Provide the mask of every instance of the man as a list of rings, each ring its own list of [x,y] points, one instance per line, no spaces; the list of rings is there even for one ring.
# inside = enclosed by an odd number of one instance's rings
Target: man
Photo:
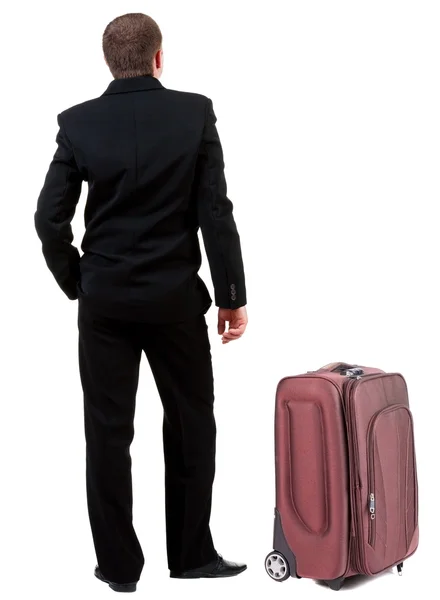
[[[79,365],[84,397],[87,499],[90,522],[98,563],[94,574],[116,591],[135,591],[145,560],[132,523],[132,497],[130,445],[134,436],[133,422],[141,352],[147,356],[164,408],[163,436],[164,440],[168,566],[172,577],[187,578],[233,576],[247,568],[224,560],[215,550],[209,527],[214,470],[216,428],[213,411],[214,392],[210,346],[205,315],[213,301],[198,273],[201,257],[197,231],[201,229],[213,281],[218,317],[218,330],[224,345],[241,337],[247,325],[245,280],[239,239],[226,189],[222,151],[211,101],[205,96],[168,90],[159,81],[163,63],[161,30],[149,16],[135,13],[118,17],[106,27],[103,37],[104,58],[114,78],[102,96],[67,109],[58,115],[57,148],[38,200],[35,223],[47,264],[67,298],[78,299]],[[88,183],[82,257],[74,246],[71,225],[83,181]]]

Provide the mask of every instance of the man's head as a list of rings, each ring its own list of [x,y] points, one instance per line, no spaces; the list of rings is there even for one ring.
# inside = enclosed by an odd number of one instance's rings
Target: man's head
[[[163,65],[162,34],[156,22],[150,17],[141,13],[130,13],[116,18],[107,25],[103,35],[103,50],[106,63],[115,79],[149,75],[159,78],[162,72]]]

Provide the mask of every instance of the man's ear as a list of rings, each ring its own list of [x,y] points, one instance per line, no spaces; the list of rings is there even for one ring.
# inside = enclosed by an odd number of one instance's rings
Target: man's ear
[[[156,53],[155,58],[155,65],[158,70],[160,70],[163,66],[163,50],[162,48]]]

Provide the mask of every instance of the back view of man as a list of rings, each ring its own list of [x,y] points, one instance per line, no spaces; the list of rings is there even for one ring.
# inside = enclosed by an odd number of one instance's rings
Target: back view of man
[[[163,60],[161,31],[150,17],[137,13],[120,16],[108,25],[103,36],[104,55],[114,79],[100,97],[65,110],[58,115],[57,148],[38,200],[34,221],[46,261],[61,289],[72,300],[78,299],[79,362],[84,398],[87,497],[90,522],[98,563],[94,574],[116,591],[135,591],[145,560],[132,523],[132,495],[130,446],[134,433],[133,422],[141,352],[147,356],[164,408],[164,439],[168,565],[172,576],[184,578],[233,576],[247,567],[226,561],[215,550],[209,527],[215,460],[216,427],[213,410],[214,394],[210,346],[205,316],[213,300],[198,274],[201,258],[197,231],[201,229],[215,291],[215,304],[219,308],[218,331],[224,344],[241,337],[247,325],[245,280],[239,238],[226,190],[222,150],[215,124],[216,120],[211,100],[201,95],[168,90],[159,82]],[[84,180],[88,183],[82,257],[74,246],[71,224]]]

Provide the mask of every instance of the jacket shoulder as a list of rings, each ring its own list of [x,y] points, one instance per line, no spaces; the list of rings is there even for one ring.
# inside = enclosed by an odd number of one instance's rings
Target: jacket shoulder
[[[65,109],[58,114],[63,119],[64,117],[68,119],[79,115],[84,113],[88,111],[99,110],[99,103],[100,97],[94,98],[77,104]]]
[[[179,100],[196,103],[200,105],[205,106],[210,100],[208,97],[202,94],[198,93],[183,91],[171,89],[166,88],[166,92],[168,93],[170,97],[174,97],[177,100]]]

